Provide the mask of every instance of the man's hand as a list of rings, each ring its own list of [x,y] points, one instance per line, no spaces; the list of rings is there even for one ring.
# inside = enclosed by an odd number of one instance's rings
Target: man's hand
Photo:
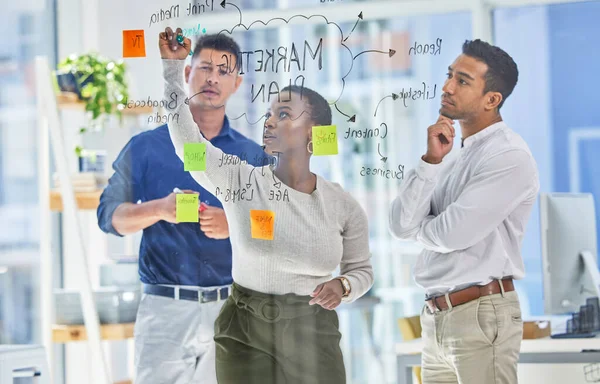
[[[220,208],[209,206],[207,206],[203,211],[199,212],[200,229],[204,232],[207,237],[215,239],[225,239],[229,237],[229,231],[227,219],[224,210]]]
[[[338,279],[334,279],[325,283],[318,285],[314,291],[310,294],[314,298],[308,303],[311,305],[317,304],[328,310],[332,310],[339,306],[341,302],[344,291],[341,283]]]
[[[452,148],[455,135],[455,130],[453,126],[454,121],[444,116],[440,115],[440,116],[436,123],[432,125],[428,128],[427,151],[423,158],[424,161],[434,164],[440,163],[445,156],[449,153]]]
[[[161,199],[157,200],[157,207],[156,214],[160,220],[164,220],[170,223],[177,224],[176,215],[176,193],[170,193],[169,195]],[[183,190],[182,192],[190,194],[197,194],[199,193],[191,190]]]
[[[181,28],[177,28],[175,33],[170,27],[167,27],[164,32],[159,33],[159,48],[162,59],[185,60],[191,50],[191,39],[183,37]],[[179,36],[183,39],[181,43],[178,42],[177,37]]]

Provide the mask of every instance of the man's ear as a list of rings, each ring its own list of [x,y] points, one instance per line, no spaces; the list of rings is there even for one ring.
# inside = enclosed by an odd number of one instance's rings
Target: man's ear
[[[185,73],[185,80],[186,84],[189,84],[189,78],[191,71],[191,67],[190,65],[186,65],[184,75]]]
[[[500,103],[502,102],[503,98],[501,93],[499,92],[489,92],[486,96],[486,100],[485,109],[488,110],[492,110],[497,109]]]
[[[236,92],[242,83],[243,81],[243,76],[239,74],[238,73],[235,81],[235,85],[234,92]]]

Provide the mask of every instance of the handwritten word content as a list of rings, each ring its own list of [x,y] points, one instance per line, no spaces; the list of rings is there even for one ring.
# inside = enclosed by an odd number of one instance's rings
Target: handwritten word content
[[[213,11],[214,9],[214,0],[207,0],[203,1],[195,2],[190,2],[188,5],[187,10],[187,14],[188,16],[193,15],[199,15],[204,13],[208,11]]]
[[[363,166],[360,172],[360,176],[378,176],[387,179],[395,179],[402,180],[404,177],[404,165],[398,165],[398,171],[380,168],[375,168],[367,167]]]
[[[379,128],[369,129],[371,128],[365,128],[364,130],[347,128],[345,139],[352,138],[370,138],[379,137],[383,139],[387,138],[387,133],[388,129],[386,123],[381,123]]]
[[[246,188],[232,189],[228,188],[223,191],[217,186],[215,193],[215,197],[220,198],[218,197],[222,196],[222,201],[226,203],[235,203],[241,201],[253,201],[253,196],[254,190],[250,188]]]
[[[411,87],[406,91],[404,87],[398,94],[403,101],[403,105],[407,108],[407,100],[411,100],[415,101],[420,100],[431,100],[436,98],[437,84],[434,84],[433,89],[428,85],[424,82],[422,82],[422,88],[414,89]]]
[[[273,240],[274,236],[274,226],[275,214],[273,211],[261,210],[250,210],[251,233],[251,237],[255,239],[266,240]]]
[[[206,171],[206,143],[184,143],[184,171]]]
[[[414,46],[409,48],[409,55],[425,54],[434,55],[439,55],[441,51],[442,38],[437,38],[435,43],[429,44],[418,44],[415,40]]]
[[[174,91],[170,95],[170,100],[153,100],[149,97],[145,100],[127,100],[122,103],[123,107],[128,109],[150,107],[160,107],[172,109],[176,108],[178,100],[178,96]]]
[[[160,115],[157,111],[155,115],[150,115],[148,118],[148,124],[168,124],[169,122],[176,121],[178,122],[179,117],[179,113],[172,113],[161,115]]]
[[[161,22],[173,18],[178,18],[179,16],[179,5],[174,5],[167,9],[166,10],[161,8],[160,10],[155,13],[151,15],[150,20],[149,27],[150,27],[155,23]]]
[[[181,223],[186,222],[193,222],[197,223],[199,220],[198,216],[199,200],[199,194],[176,194],[176,218],[177,222]]]
[[[123,58],[142,57],[146,57],[145,45],[144,30],[123,30]]]
[[[330,125],[328,126],[316,126],[312,127],[312,137],[313,153],[315,156],[326,155],[333,155],[338,154],[337,130],[335,125]]]
[[[288,191],[286,188],[283,192],[280,190],[270,190],[269,199],[271,201],[275,201],[279,202],[281,201],[285,202],[289,202],[289,196]]]

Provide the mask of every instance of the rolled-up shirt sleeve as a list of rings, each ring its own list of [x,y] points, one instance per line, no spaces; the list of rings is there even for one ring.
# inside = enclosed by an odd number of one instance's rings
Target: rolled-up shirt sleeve
[[[415,239],[427,249],[441,253],[447,253],[468,248],[484,239],[506,219],[515,208],[527,199],[535,198],[538,188],[538,179],[537,170],[530,154],[522,150],[512,150],[483,160],[478,166],[473,176],[465,186],[458,199],[437,216],[429,215],[421,222]]]
[[[125,146],[113,163],[113,167],[114,173],[110,178],[106,187],[101,195],[97,213],[98,225],[103,232],[113,234],[121,237],[122,235],[116,231],[112,224],[112,219],[114,212],[119,205],[126,202],[135,203],[142,199],[142,185],[140,181],[145,171],[146,161],[143,151],[145,150],[137,141],[137,137],[133,137]]]

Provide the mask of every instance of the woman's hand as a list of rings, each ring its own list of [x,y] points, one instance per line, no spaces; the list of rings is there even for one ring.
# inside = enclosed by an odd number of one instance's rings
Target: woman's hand
[[[181,28],[177,28],[175,33],[170,27],[167,27],[164,32],[159,33],[159,48],[162,59],[185,60],[191,50],[191,39],[183,37]],[[180,37],[181,43],[177,40],[178,35]]]
[[[332,310],[339,306],[341,302],[344,291],[341,283],[338,279],[334,279],[319,285],[316,288],[311,294],[313,298],[309,303],[311,305],[317,304],[328,310]]]

